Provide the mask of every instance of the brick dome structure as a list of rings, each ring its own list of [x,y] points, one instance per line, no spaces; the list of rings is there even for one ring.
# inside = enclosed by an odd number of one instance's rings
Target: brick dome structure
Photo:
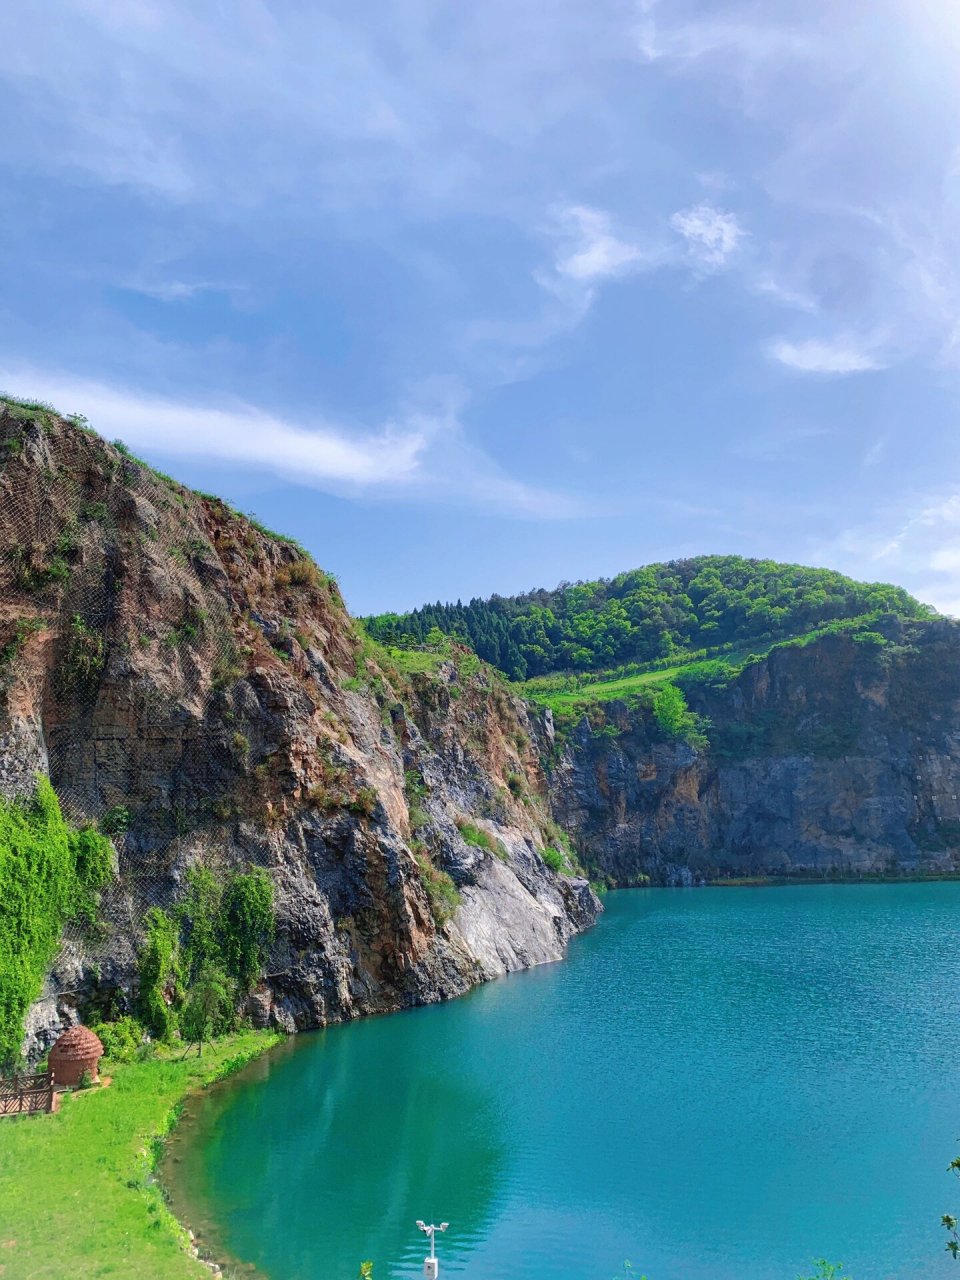
[[[105,1051],[97,1035],[81,1024],[68,1030],[58,1039],[49,1052],[49,1067],[53,1074],[55,1086],[74,1087],[79,1085],[85,1072],[89,1073],[92,1081],[97,1082],[99,1061]]]

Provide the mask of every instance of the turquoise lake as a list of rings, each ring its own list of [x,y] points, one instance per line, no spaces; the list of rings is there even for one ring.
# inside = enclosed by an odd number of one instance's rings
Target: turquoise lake
[[[796,1280],[817,1256],[844,1263],[852,1280],[958,1280],[960,1267],[945,1254],[940,1214],[960,1211],[960,1184],[945,1168],[960,1148],[960,883],[698,890],[635,890],[609,894],[600,924],[572,945],[567,961],[490,983],[458,1001],[346,1025],[297,1038],[191,1104],[164,1168],[176,1206],[213,1251],[245,1261],[270,1280],[355,1280],[360,1259],[374,1259],[376,1280],[419,1276],[425,1249],[415,1219],[451,1223],[439,1242],[441,1273],[485,1280],[612,1280],[627,1258],[650,1280]]]

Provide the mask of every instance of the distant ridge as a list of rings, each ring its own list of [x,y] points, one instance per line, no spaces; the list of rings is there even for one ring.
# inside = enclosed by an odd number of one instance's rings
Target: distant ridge
[[[707,555],[651,565],[592,582],[564,583],[553,590],[534,590],[517,596],[473,599],[467,604],[428,604],[408,613],[385,613],[364,619],[368,631],[379,642],[404,646],[424,643],[433,628],[467,641],[480,656],[515,680],[561,671],[596,671],[626,663],[645,663],[706,649],[766,642],[799,635],[834,620],[887,615],[913,619],[934,616],[936,612],[896,585],[859,582],[833,570],[740,557]]]

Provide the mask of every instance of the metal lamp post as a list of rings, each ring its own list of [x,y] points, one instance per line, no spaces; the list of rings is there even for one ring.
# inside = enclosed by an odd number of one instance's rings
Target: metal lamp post
[[[426,1280],[437,1280],[439,1273],[439,1264],[435,1250],[435,1236],[437,1231],[444,1232],[450,1224],[444,1222],[438,1225],[428,1224],[419,1219],[415,1225],[428,1236],[430,1241],[430,1254],[424,1261],[423,1274]]]

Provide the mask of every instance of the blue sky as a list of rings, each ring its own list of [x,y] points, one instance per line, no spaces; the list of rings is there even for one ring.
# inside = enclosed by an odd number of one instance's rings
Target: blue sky
[[[944,610],[960,613],[960,258],[960,10],[947,0],[726,0],[485,0],[475,6],[419,0],[312,3],[59,0],[0,12],[4,117],[0,130],[0,387],[51,400],[193,484],[218,492],[307,544],[359,613],[592,577],[687,553],[734,552],[829,565],[863,578],[897,581]]]

